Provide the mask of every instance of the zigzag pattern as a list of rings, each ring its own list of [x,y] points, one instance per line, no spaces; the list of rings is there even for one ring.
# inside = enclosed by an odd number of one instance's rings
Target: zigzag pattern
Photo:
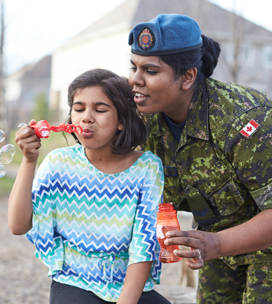
[[[94,167],[85,156],[84,149],[80,144],[69,148],[57,149],[49,154],[41,165],[34,180],[32,193],[33,205],[33,228],[27,235],[28,239],[36,245],[36,255],[49,269],[48,275],[58,282],[79,287],[93,292],[106,301],[117,301],[123,285],[127,268],[130,264],[146,261],[153,261],[151,272],[143,291],[148,291],[154,289],[154,284],[158,284],[160,279],[161,264],[158,259],[159,253],[159,247],[156,237],[156,212],[161,199],[164,181],[161,160],[150,152],[145,152],[129,169],[117,174],[105,174]]]

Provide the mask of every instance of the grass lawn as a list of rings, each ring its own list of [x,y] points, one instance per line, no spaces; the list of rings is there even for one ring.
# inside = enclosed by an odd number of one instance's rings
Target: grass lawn
[[[0,196],[6,194],[10,193],[11,190],[14,183],[15,179],[10,177],[5,176],[0,179]]]
[[[76,144],[75,140],[73,138],[70,134],[66,133],[66,136],[68,143],[66,142],[62,132],[54,133],[56,132],[51,131],[49,137],[45,139],[41,139],[41,143],[42,145],[39,151],[40,151],[40,155],[38,159],[38,164],[40,164],[48,153],[53,150],[57,148],[69,146]],[[16,149],[16,152],[13,158],[12,163],[12,164],[16,165],[20,165],[21,161],[22,161],[23,155],[20,149],[15,142],[15,134],[17,130],[11,132],[10,138],[8,143],[14,145]]]

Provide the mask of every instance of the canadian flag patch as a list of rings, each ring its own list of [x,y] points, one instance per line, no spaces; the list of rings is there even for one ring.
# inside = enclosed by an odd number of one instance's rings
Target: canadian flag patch
[[[261,125],[257,123],[257,122],[252,119],[240,132],[242,135],[246,137],[250,137],[260,126]]]

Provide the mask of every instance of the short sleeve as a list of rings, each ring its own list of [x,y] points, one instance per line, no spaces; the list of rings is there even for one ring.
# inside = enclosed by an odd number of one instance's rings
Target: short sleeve
[[[162,199],[164,180],[162,165],[161,160],[149,151],[150,158],[144,179],[142,180],[138,204],[133,225],[132,240],[130,244],[129,253],[129,265],[134,263],[146,261],[158,261],[159,247],[156,236],[156,222],[158,206]]]
[[[226,154],[236,171],[239,180],[248,190],[258,206],[262,210],[272,208],[272,108],[265,106],[259,106],[240,116],[232,125],[232,127],[226,139],[225,148]],[[253,126],[257,127],[254,133],[248,135],[248,137],[242,134],[249,122],[253,122]],[[250,125],[248,129],[252,129]]]
[[[25,236],[35,245],[36,249],[35,255],[49,268],[49,275],[55,274],[58,270],[62,269],[63,259],[63,247],[60,236],[54,235],[54,216],[55,212],[54,201],[54,181],[53,181],[50,173],[52,169],[52,164],[50,160],[50,156],[47,156],[42,163],[39,168],[34,179],[32,189],[33,216],[32,223],[32,229]]]

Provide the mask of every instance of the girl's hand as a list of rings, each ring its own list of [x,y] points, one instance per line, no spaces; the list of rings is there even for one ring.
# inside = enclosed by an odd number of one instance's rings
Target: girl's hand
[[[36,123],[36,121],[35,120],[31,120],[29,124],[29,126],[24,126],[22,127],[17,131],[15,140],[17,144],[20,148],[22,150],[23,154],[27,161],[31,162],[35,162],[38,159],[39,155],[39,150],[38,150],[41,146],[41,138],[37,137],[34,131],[30,126]]]
[[[219,237],[216,233],[212,233],[193,230],[195,231],[170,231],[166,233],[165,245],[177,245],[191,247],[193,250],[175,250],[174,253],[177,256],[185,258],[190,258],[194,260],[188,261],[186,263],[190,268],[195,270],[203,267],[204,262],[220,257],[219,251],[220,247]]]

